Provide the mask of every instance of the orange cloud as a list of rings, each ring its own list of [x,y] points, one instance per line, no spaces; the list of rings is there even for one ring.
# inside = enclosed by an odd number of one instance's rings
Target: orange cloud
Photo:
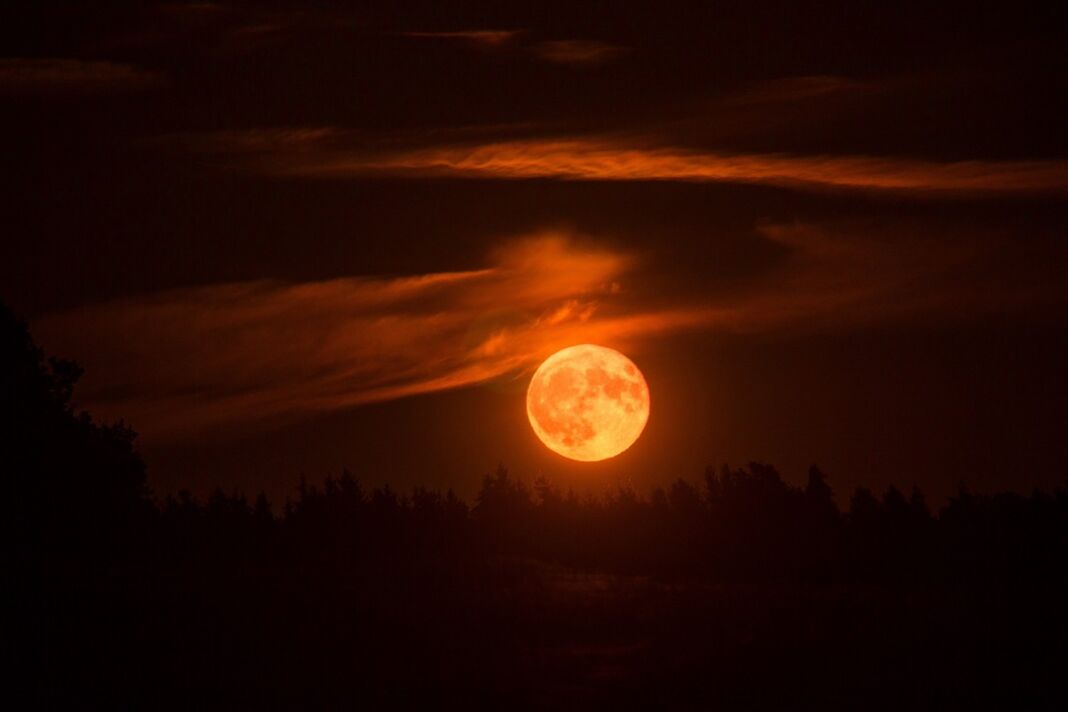
[[[72,354],[87,367],[84,404],[103,417],[125,417],[153,437],[250,421],[305,414],[474,384],[529,369],[554,350],[577,341],[594,341],[623,346],[634,339],[683,327],[699,317],[672,309],[621,315],[608,301],[618,290],[616,280],[634,264],[627,255],[579,246],[562,235],[543,235],[510,243],[496,252],[487,269],[389,279],[351,278],[296,284],[263,281],[181,289],[51,316],[36,326],[43,343],[59,352]]]
[[[403,177],[440,176],[461,178],[520,179],[550,179],[584,181],[661,181],[755,183],[815,190],[864,190],[961,194],[1017,193],[1061,193],[1068,190],[1068,162],[1059,160],[1003,161],[974,160],[943,162],[895,157],[737,153],[723,153],[657,145],[637,139],[611,138],[519,139],[481,143],[420,146],[392,150],[354,146],[355,138],[340,130],[322,129],[260,130],[178,137],[179,144],[189,149],[230,155],[247,170],[280,175],[314,177],[385,175]]]
[[[983,267],[1002,259],[997,235],[969,235],[961,239],[935,239],[900,226],[890,230],[864,225],[769,224],[759,227],[755,238],[779,244],[785,256],[758,272],[709,294],[680,295],[673,303],[628,289],[641,266],[631,254],[585,245],[567,234],[551,233],[515,240],[499,248],[483,269],[384,279],[359,277],[300,283],[258,281],[181,289],[52,315],[35,324],[35,333],[49,352],[77,358],[86,368],[82,405],[105,418],[125,417],[149,437],[158,439],[233,428],[520,376],[558,348],[589,341],[636,353],[667,334],[703,329],[737,333],[843,328],[877,320],[957,319],[959,314],[987,316],[1008,310],[1021,311],[1064,296],[1021,273],[1017,284],[988,279]]]
[[[295,163],[288,171],[296,174],[317,175],[374,172],[415,175],[443,175],[478,178],[545,178],[610,181],[656,180],[761,183],[787,186],[915,191],[990,192],[1065,191],[1068,187],[1068,163],[1061,161],[976,161],[938,162],[885,157],[839,156],[803,156],[776,154],[733,154],[702,152],[675,148],[643,147],[631,143],[605,140],[574,139],[509,141],[472,146],[456,146],[419,149],[378,156]]]

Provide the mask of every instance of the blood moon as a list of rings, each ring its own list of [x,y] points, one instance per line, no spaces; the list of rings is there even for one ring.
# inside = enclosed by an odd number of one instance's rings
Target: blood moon
[[[532,428],[545,445],[559,454],[578,461],[598,461],[616,456],[628,448],[638,439],[648,421],[650,402],[648,387],[642,374],[635,364],[623,354],[610,348],[589,344],[582,344],[563,349],[550,356],[535,371],[527,391],[527,412]]]

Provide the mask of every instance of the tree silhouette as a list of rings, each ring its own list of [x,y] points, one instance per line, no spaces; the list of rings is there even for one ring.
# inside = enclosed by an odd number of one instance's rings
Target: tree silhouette
[[[16,708],[423,707],[455,699],[476,707],[621,707],[800,706],[855,709],[879,700],[892,707],[1064,708],[1063,671],[1067,656],[1068,491],[982,495],[964,488],[935,514],[916,487],[907,498],[893,485],[880,496],[861,486],[841,513],[826,474],[813,465],[802,484],[792,484],[768,463],[706,469],[701,488],[681,478],[646,495],[629,488],[580,495],[540,477],[529,485],[502,466],[486,477],[472,507],[450,490],[369,488],[347,470],[314,482],[302,476],[277,515],[266,498],[217,488],[202,499],[184,490],[152,501],[132,431],[124,425],[100,425],[72,405],[80,369],[70,362],[46,358],[11,312],[0,307],[0,385],[5,428],[0,458],[11,499],[3,544],[17,619],[8,638],[30,672],[15,675],[27,686]]]
[[[95,423],[86,412],[76,412],[72,402],[74,388],[83,371],[72,361],[46,357],[33,342],[25,324],[0,302],[0,405],[3,424],[3,468],[10,500],[12,553],[17,556],[32,552],[52,565],[85,565],[115,556],[132,544],[130,534],[150,514],[145,467],[134,447],[135,432],[123,423],[104,425]]]

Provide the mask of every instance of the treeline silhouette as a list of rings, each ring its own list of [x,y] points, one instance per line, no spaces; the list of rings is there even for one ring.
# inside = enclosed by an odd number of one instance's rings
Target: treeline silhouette
[[[682,479],[647,494],[624,488],[599,496],[563,491],[543,478],[528,484],[501,468],[486,477],[474,502],[421,487],[401,494],[386,486],[366,490],[348,471],[313,485],[303,479],[276,512],[262,494],[252,500],[219,489],[202,501],[185,492],[154,499],[128,426],[98,424],[71,406],[78,366],[43,355],[22,323],[0,304],[0,382],[5,425],[2,459],[10,505],[5,508],[4,565],[11,604],[8,641],[17,707],[212,708],[458,707],[529,708],[766,706],[867,708],[934,707],[1058,708],[1068,700],[1063,688],[1067,634],[1068,492],[984,495],[962,490],[935,514],[919,492],[855,490],[842,512],[823,473],[813,466],[803,487],[790,485],[768,464],[710,469],[697,484]]]
[[[260,545],[282,546],[319,557],[356,561],[379,557],[522,557],[570,567],[629,575],[680,576],[718,582],[871,582],[893,586],[950,580],[990,579],[989,583],[1063,579],[1068,550],[1068,492],[1060,488],[1050,493],[977,495],[964,488],[934,517],[918,488],[908,498],[892,485],[880,498],[864,487],[854,491],[847,512],[840,512],[822,471],[812,466],[805,488],[786,484],[772,466],[752,462],[747,468],[708,470],[701,488],[683,479],[646,497],[624,487],[603,496],[564,494],[543,478],[529,486],[502,467],[485,478],[473,507],[455,495],[417,487],[403,496],[387,486],[366,491],[350,473],[326,477],[321,487],[302,481],[278,518],[262,493],[255,501],[217,489],[202,503],[187,492],[165,498],[159,506],[154,534],[188,547],[199,540],[216,552],[227,542],[241,553]]]

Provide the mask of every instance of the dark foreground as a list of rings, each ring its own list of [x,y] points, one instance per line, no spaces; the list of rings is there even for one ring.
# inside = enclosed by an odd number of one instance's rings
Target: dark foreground
[[[452,708],[810,708],[873,709],[934,708],[1065,709],[1065,600],[1063,587],[953,584],[901,587],[855,583],[712,583],[581,572],[526,560],[382,561],[350,571],[340,561],[269,563],[245,556],[219,557],[209,566],[191,561],[114,572],[89,585],[53,585],[30,605],[37,704],[52,708],[83,708],[88,703],[114,708],[411,708],[417,705]]]
[[[5,709],[189,709],[582,708],[1068,709],[1064,675],[1068,667],[1068,492],[979,496],[965,490],[934,514],[919,493],[856,491],[841,512],[823,475],[814,467],[804,488],[787,484],[766,464],[709,472],[699,487],[680,481],[647,497],[623,489],[600,499],[580,499],[540,481],[529,487],[500,471],[489,477],[472,506],[447,493],[366,491],[349,475],[300,489],[282,509],[218,492],[203,503],[187,497],[152,499],[131,430],[98,424],[69,405],[79,370],[71,363],[45,360],[21,324],[0,307],[0,415],[5,423],[0,462],[7,498],[3,519],[4,650],[11,682],[4,692]]]

